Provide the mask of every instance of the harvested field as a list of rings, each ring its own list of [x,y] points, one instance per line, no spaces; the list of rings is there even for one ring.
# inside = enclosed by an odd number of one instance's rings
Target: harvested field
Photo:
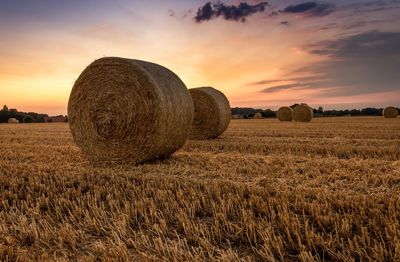
[[[275,119],[251,120],[232,120],[229,129],[218,139],[207,141],[190,141],[169,159],[136,166],[119,166],[111,168],[92,167],[74,144],[67,124],[42,124],[0,125],[0,260],[87,260],[106,259],[167,261],[176,260],[208,261],[212,260],[233,261],[397,261],[400,257],[400,119],[385,119],[381,117],[344,117],[340,118],[315,118],[311,123],[280,122]]]

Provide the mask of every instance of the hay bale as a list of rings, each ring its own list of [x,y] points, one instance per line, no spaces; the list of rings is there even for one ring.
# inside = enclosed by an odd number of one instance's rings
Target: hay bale
[[[226,97],[223,93],[211,87],[201,87],[197,88],[189,89],[194,105],[194,117],[190,135],[190,139],[212,139],[219,136],[228,128],[231,117],[231,110],[228,99]]]
[[[392,106],[389,106],[384,109],[383,114],[384,118],[396,118],[399,114],[398,110],[397,108]]]
[[[297,122],[309,122],[312,120],[313,116],[313,111],[311,107],[307,105],[304,104],[296,106],[293,110],[293,120]]]
[[[19,122],[20,121],[15,118],[9,118],[8,121],[9,124],[18,124]]]
[[[263,119],[263,118],[262,114],[258,112],[259,113],[255,113],[253,117],[253,119]]]
[[[130,163],[135,164],[169,156],[184,144],[188,136],[193,117],[193,104],[185,84],[171,71],[159,65],[143,61],[114,57],[106,57],[95,61],[82,72],[72,89],[69,100],[68,109],[69,125],[75,142],[90,161],[94,164]]]
[[[293,119],[293,110],[289,107],[283,106],[285,107],[280,107],[277,113],[277,116],[278,120],[283,121],[292,121]]]

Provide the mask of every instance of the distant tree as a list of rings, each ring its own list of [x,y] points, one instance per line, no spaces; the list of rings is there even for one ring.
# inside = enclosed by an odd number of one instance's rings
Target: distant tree
[[[269,109],[267,109],[262,112],[261,113],[264,118],[274,118],[276,117],[276,113],[273,111]]]
[[[34,120],[36,121],[34,122],[39,123],[44,123],[45,122],[44,117],[40,116]]]
[[[353,110],[349,110],[351,111],[349,112],[351,116],[360,116],[361,114],[360,110],[355,109],[351,109]]]
[[[365,108],[361,110],[361,115],[372,116],[378,116],[382,115],[382,110],[374,108]]]
[[[324,110],[322,106],[321,106],[319,107],[318,107],[317,111],[318,113],[323,114]]]
[[[29,115],[26,115],[23,119],[23,123],[33,123],[34,121],[33,117]]]
[[[7,112],[8,112],[8,108],[7,105],[4,105],[2,111]]]

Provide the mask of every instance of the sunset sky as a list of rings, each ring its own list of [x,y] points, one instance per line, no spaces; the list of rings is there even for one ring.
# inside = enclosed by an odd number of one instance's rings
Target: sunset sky
[[[284,1],[225,1],[215,2],[188,0],[154,0],[148,1],[114,0],[0,0],[0,103],[24,111],[33,111],[51,114],[66,114],[67,101],[74,82],[85,67],[93,61],[104,56],[118,56],[155,62],[169,68],[181,77],[188,88],[203,86],[213,86],[226,94],[232,106],[276,109],[280,106],[301,102],[330,109],[377,107],[388,105],[400,106],[400,0]]]

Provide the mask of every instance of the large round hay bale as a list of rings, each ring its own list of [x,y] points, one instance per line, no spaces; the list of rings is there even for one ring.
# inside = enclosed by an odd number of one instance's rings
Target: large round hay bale
[[[258,112],[254,114],[253,119],[263,119],[263,117],[261,113]]]
[[[384,118],[396,118],[399,114],[398,109],[396,107],[392,106],[389,106],[384,109],[383,114]]]
[[[9,124],[18,124],[19,122],[20,121],[15,118],[9,118],[8,121]]]
[[[193,104],[185,84],[171,71],[159,65],[143,61],[113,57],[106,57],[95,61],[83,71],[73,86],[69,99],[68,110],[69,123],[73,138],[75,142],[90,161],[95,164],[129,163],[134,164],[169,156],[183,145],[188,137],[193,117]]]
[[[191,139],[212,139],[219,136],[228,128],[231,117],[231,109],[227,97],[221,92],[211,87],[201,87],[197,88],[189,89],[194,105],[194,116],[190,136]]]
[[[310,106],[306,105],[297,105],[293,110],[293,120],[297,122],[309,122],[312,120],[313,116],[313,110]]]
[[[290,107],[284,106],[282,108],[281,106],[277,112],[277,116],[278,120],[283,121],[292,121],[293,119],[293,111]]]

